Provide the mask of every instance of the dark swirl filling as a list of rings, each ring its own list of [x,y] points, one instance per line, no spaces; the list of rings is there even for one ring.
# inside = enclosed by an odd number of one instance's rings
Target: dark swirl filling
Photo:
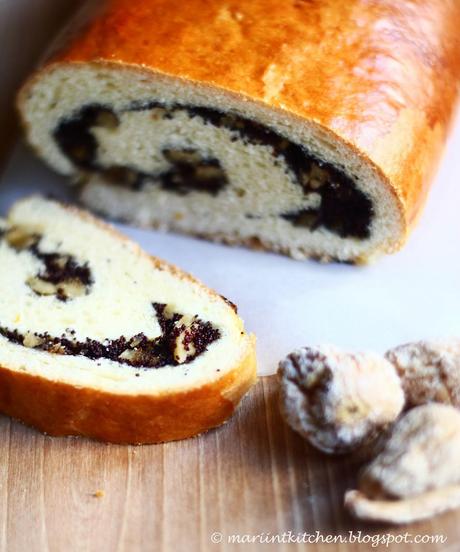
[[[115,339],[107,339],[102,342],[88,338],[84,341],[80,341],[75,338],[75,330],[69,328],[60,336],[53,336],[46,332],[23,332],[0,325],[0,335],[11,342],[25,347],[58,355],[81,356],[94,360],[105,359],[135,367],[150,368],[188,364],[206,351],[209,345],[221,337],[221,332],[209,322],[201,320],[198,315],[185,317],[164,303],[151,303],[161,330],[161,336],[152,339],[141,333],[131,337],[121,336]],[[59,301],[68,301],[90,292],[94,279],[87,264],[79,264],[73,256],[68,254],[43,252],[40,248],[41,235],[22,227],[14,227],[7,229],[0,229],[0,239],[19,253],[27,252],[43,262],[44,268],[35,276],[28,279],[26,283],[36,295],[54,295]]]
[[[26,283],[37,295],[55,295],[59,301],[66,301],[87,294],[93,282],[92,275],[87,263],[81,264],[70,254],[43,251],[40,246],[42,236],[24,226],[15,226],[3,231],[0,238],[5,240],[7,244],[18,252],[26,251],[37,259],[43,264],[43,268],[34,276],[29,278]]]
[[[84,171],[101,174],[109,182],[136,190],[141,190],[147,182],[155,184],[170,192],[184,195],[194,191],[206,193],[216,196],[230,184],[227,176],[218,159],[206,156],[192,148],[181,149],[167,147],[161,152],[171,167],[158,174],[151,174],[140,171],[133,167],[120,165],[104,166],[98,159],[98,143],[91,129],[97,127],[109,128],[115,131],[120,123],[119,115],[126,112],[147,111],[156,118],[171,119],[177,112],[186,112],[191,119],[198,117],[206,124],[232,131],[232,140],[240,139],[249,144],[268,146],[272,149],[274,158],[282,159],[306,195],[314,193],[321,197],[319,207],[279,213],[280,217],[298,227],[304,227],[312,231],[322,227],[344,238],[367,239],[370,235],[370,229],[374,213],[372,202],[368,196],[358,189],[352,179],[338,168],[317,158],[303,146],[288,140],[270,128],[241,116],[209,108],[176,104],[168,106],[154,101],[132,104],[118,114],[109,107],[97,104],[85,105],[70,116],[62,119],[54,130],[53,136],[60,149],[76,167]]]
[[[142,332],[130,338],[122,336],[116,339],[101,342],[88,338],[84,341],[79,341],[74,338],[75,331],[69,328],[65,334],[58,337],[52,336],[47,332],[33,332],[23,333],[0,326],[0,334],[11,342],[19,345],[54,354],[73,356],[83,356],[91,360],[106,359],[134,367],[151,368],[159,368],[170,365],[175,366],[189,363],[205,352],[210,344],[220,338],[220,331],[213,327],[211,323],[200,320],[198,316],[194,317],[191,323],[184,323],[182,314],[173,312],[169,313],[166,304],[152,303],[163,334],[153,340],[148,338]],[[182,353],[179,358],[177,351],[178,339],[182,346]]]

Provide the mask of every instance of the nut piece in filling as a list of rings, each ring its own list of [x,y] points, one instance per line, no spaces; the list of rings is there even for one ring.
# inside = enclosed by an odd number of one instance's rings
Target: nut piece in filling
[[[310,442],[313,446],[326,453],[339,454],[350,452],[372,444],[397,418],[404,406],[404,397],[399,379],[392,365],[383,358],[369,353],[351,354],[342,352],[331,346],[308,347],[295,351],[280,363],[278,373],[280,384],[280,405],[282,414],[287,423]]]

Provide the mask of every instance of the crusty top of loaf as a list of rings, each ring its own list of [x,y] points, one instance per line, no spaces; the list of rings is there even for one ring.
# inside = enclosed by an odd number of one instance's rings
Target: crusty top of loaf
[[[87,20],[66,34],[66,43],[49,62],[101,60],[137,64],[162,73],[220,87],[227,90],[313,120],[341,137],[382,170],[405,203],[408,222],[413,219],[425,197],[433,170],[440,155],[459,90],[460,68],[460,2],[432,0],[382,0],[378,2],[363,0],[226,0],[189,0],[181,2],[166,0],[107,0],[86,13]]]

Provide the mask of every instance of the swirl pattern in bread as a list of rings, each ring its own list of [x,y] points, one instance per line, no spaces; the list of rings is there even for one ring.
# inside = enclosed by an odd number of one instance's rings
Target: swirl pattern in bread
[[[191,436],[225,421],[256,377],[253,341],[244,331],[242,323],[230,303],[175,267],[148,256],[134,244],[89,215],[49,200],[34,197],[18,202],[0,225],[0,284],[4,291],[0,298],[0,410],[53,435],[78,434],[113,442],[143,443],[163,441]]]

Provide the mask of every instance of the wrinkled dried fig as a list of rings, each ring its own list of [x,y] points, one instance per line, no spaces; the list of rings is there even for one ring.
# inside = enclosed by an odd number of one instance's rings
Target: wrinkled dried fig
[[[452,340],[445,342],[431,342],[423,341],[402,345],[388,351],[385,356],[395,367],[401,379],[408,406],[414,406],[424,404],[428,402],[438,402],[460,407],[460,340]]]
[[[314,446],[324,452],[332,454],[346,453],[369,445],[396,420],[403,407],[404,397],[400,382],[393,366],[383,358],[370,353],[350,354],[342,352],[331,346],[302,348],[294,352],[281,362],[278,371],[281,392],[280,396],[281,412],[287,423],[304,437]]]
[[[451,406],[432,403],[417,407],[408,412],[394,425],[391,437],[386,443],[382,451],[364,470],[360,478],[358,491],[348,491],[345,496],[345,506],[353,515],[362,519],[401,523],[427,518],[438,513],[460,506],[460,470],[458,464],[460,453],[460,412]]]

